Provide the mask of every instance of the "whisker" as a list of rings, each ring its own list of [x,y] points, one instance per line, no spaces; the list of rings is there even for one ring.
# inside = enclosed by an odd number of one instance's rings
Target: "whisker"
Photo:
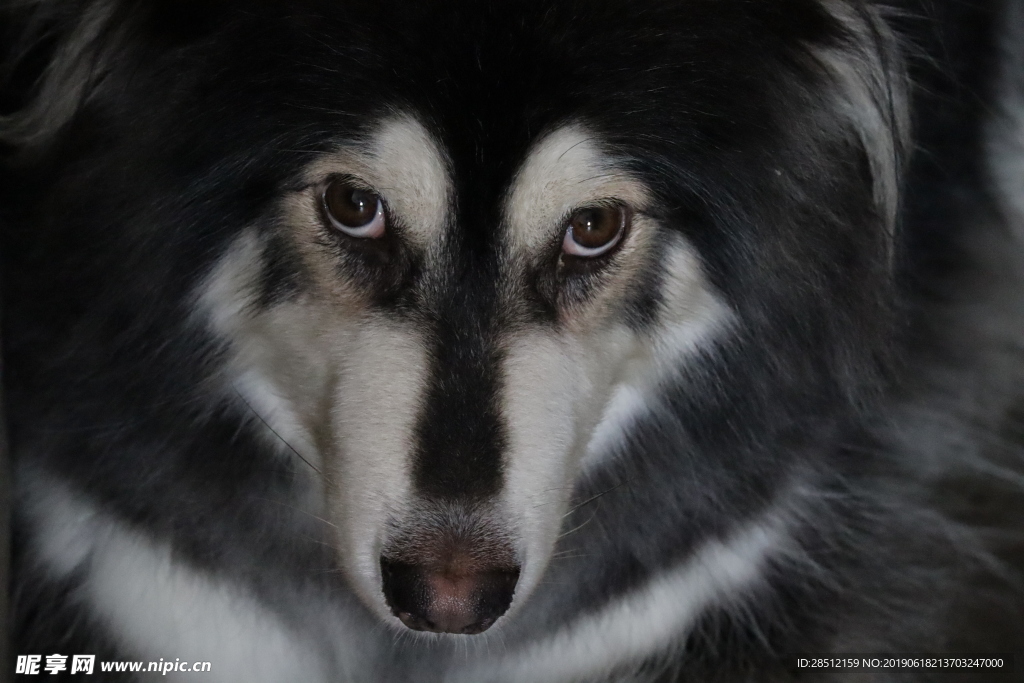
[[[611,487],[592,496],[570,508],[563,516],[563,518],[568,516],[577,510],[586,505],[597,500],[605,495],[614,491],[626,484],[629,480],[628,479],[620,482]]]
[[[556,540],[560,541],[568,536],[581,530],[596,518],[596,509],[586,520],[577,526],[569,530],[562,533],[558,536]]]
[[[265,497],[260,497],[259,500],[274,503],[305,515],[334,528],[338,529],[339,527],[331,522],[323,518],[308,511],[281,501]]]
[[[306,459],[302,454],[280,435],[236,388],[235,393],[249,409],[271,433],[275,436],[301,460],[322,478],[324,478],[323,473],[315,466]]]

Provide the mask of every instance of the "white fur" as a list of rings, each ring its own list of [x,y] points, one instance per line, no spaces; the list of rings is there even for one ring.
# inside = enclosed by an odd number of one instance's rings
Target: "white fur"
[[[615,386],[598,423],[588,443],[582,463],[583,470],[587,470],[604,461],[606,456],[624,443],[626,435],[633,424],[640,416],[653,409],[656,398],[645,391],[646,387],[639,387],[628,381],[622,381]]]
[[[64,579],[79,571],[82,583],[73,598],[85,604],[106,626],[128,656],[148,661],[160,660],[210,661],[213,669],[203,677],[213,683],[279,683],[290,679],[313,683],[330,680],[323,655],[313,647],[314,639],[289,629],[283,622],[240,588],[174,560],[169,547],[153,541],[104,514],[55,479],[26,472],[26,489],[33,492],[27,507],[39,544],[33,548],[36,560],[52,579]],[[169,674],[167,680],[193,680],[183,674]],[[358,657],[354,649],[348,657]]]
[[[313,166],[307,175],[311,183],[318,183],[329,174],[347,174],[359,178],[380,194],[391,211],[399,220],[404,230],[404,237],[421,247],[426,248],[437,242],[448,222],[452,192],[448,163],[439,145],[421,123],[413,115],[397,113],[383,121],[364,139],[348,143]]]
[[[1006,6],[1007,15],[1002,23],[1006,28],[1001,45],[1004,59],[998,81],[999,100],[995,113],[987,128],[987,147],[990,172],[998,190],[998,198],[1018,238],[1024,242],[1024,6],[1019,2],[1008,2]]]
[[[524,328],[504,342],[502,410],[509,436],[502,504],[518,532],[525,560],[513,611],[532,590],[546,566],[585,453],[584,467],[593,467],[620,442],[634,419],[653,406],[659,383],[674,377],[682,364],[730,318],[729,310],[709,286],[696,256],[683,237],[673,234],[656,241],[661,226],[644,214],[649,194],[643,183],[627,175],[601,147],[599,139],[575,123],[548,134],[533,147],[513,181],[506,204],[508,281],[517,281],[516,267],[549,246],[575,208],[603,200],[621,201],[635,210],[633,225],[616,258],[617,266],[597,285],[590,300],[560,314],[562,324],[552,330]],[[664,301],[655,330],[639,336],[624,323],[620,311],[640,272],[657,260],[665,264],[665,276],[661,286]],[[653,253],[665,243],[668,253],[661,255]]]
[[[516,597],[520,602],[539,580],[560,526],[566,503],[580,469],[580,458],[586,454],[583,467],[593,467],[620,443],[635,417],[656,406],[655,393],[662,382],[672,379],[699,346],[709,341],[730,319],[729,309],[709,290],[689,249],[680,237],[667,259],[667,276],[662,323],[652,339],[643,339],[621,322],[586,330],[540,331],[522,332],[505,343],[504,384],[502,411],[508,426],[509,443],[503,504],[517,524],[526,559]]]
[[[379,558],[389,521],[402,518],[412,502],[411,471],[415,427],[429,373],[428,340],[415,321],[393,318],[367,305],[364,293],[341,277],[333,263],[307,236],[318,220],[310,197],[301,191],[284,202],[285,230],[291,235],[315,285],[307,292],[259,311],[254,305],[263,247],[254,231],[239,238],[204,284],[198,300],[209,327],[229,348],[229,362],[222,381],[224,391],[237,392],[272,430],[264,430],[285,457],[293,457],[282,439],[318,470],[307,510],[333,524],[343,570],[359,596],[383,619],[396,624],[382,598]],[[668,379],[729,320],[729,311],[709,286],[691,247],[678,234],[655,240],[661,226],[641,213],[616,258],[620,266],[601,283],[591,300],[564,315],[564,323],[553,331],[524,325],[503,340],[501,411],[508,430],[504,489],[499,497],[503,521],[519,540],[523,571],[513,610],[526,598],[546,568],[582,458],[590,443],[588,467],[609,452],[636,415],[652,406],[659,383]],[[626,202],[641,212],[647,199],[646,187],[618,171],[593,138],[574,125],[545,137],[528,156],[514,182],[507,207],[506,282],[517,282],[524,252],[543,243],[565,214],[579,205],[608,198]],[[377,188],[389,187],[389,198],[422,196],[422,220],[440,229],[447,200],[442,156],[433,150],[423,128],[407,117],[386,121],[362,150],[343,150],[337,158],[320,162],[314,174],[354,171]],[[663,304],[655,330],[639,336],[623,322],[620,310],[639,272],[655,260],[653,249],[664,246]],[[443,278],[446,264],[441,252],[428,251],[428,277]],[[417,170],[435,177],[418,184],[402,174]],[[414,211],[398,202],[394,206],[410,217]],[[514,298],[519,293],[511,286],[503,295]]]
[[[569,624],[553,635],[493,663],[470,670],[468,674],[455,676],[453,680],[478,683],[520,682],[543,683],[562,683],[598,677],[613,669],[658,653],[678,642],[706,609],[724,600],[731,600],[756,587],[765,562],[774,552],[786,546],[786,523],[778,513],[772,512],[736,531],[724,540],[709,541],[676,569],[658,576],[642,588],[632,592],[594,613]]]
[[[345,351],[346,359],[335,394],[332,414],[336,444],[329,479],[338,483],[329,496],[330,515],[337,525],[337,533],[348,575],[364,600],[384,619],[399,623],[386,606],[382,593],[379,563],[385,528],[390,517],[400,517],[407,507],[411,485],[411,462],[414,446],[414,429],[426,383],[428,363],[426,347],[421,335],[409,326],[380,318],[362,323]]]
[[[262,246],[254,233],[247,232],[238,237],[199,291],[199,310],[214,334],[230,346],[230,358],[219,390],[236,393],[242,398],[238,409],[253,421],[266,423],[271,429],[260,429],[269,443],[287,457],[292,457],[292,448],[311,466],[322,471],[321,453],[315,440],[316,425],[310,421],[310,411],[315,415],[316,399],[325,392],[330,373],[310,369],[319,357],[318,348],[322,329],[304,309],[280,306],[262,316],[253,316],[250,311],[256,295],[255,284],[261,268]],[[296,463],[301,471],[305,463]],[[321,481],[314,477],[318,489]]]
[[[534,145],[513,181],[506,205],[506,213],[514,249],[532,252],[547,244],[552,236],[564,231],[564,222],[574,209],[602,200],[619,200],[639,211],[647,207],[648,195],[646,187],[623,170],[601,149],[597,137],[579,124],[571,124],[555,130]]]
[[[410,322],[396,321],[374,312],[367,304],[366,293],[339,275],[332,255],[319,248],[315,234],[321,230],[316,191],[330,174],[351,174],[378,190],[403,227],[403,237],[428,250],[441,242],[451,195],[445,159],[425,128],[410,115],[397,114],[382,121],[370,134],[317,161],[307,172],[309,185],[283,201],[283,232],[290,237],[314,285],[308,293],[258,312],[255,306],[263,246],[253,230],[237,239],[199,290],[199,310],[204,324],[229,348],[229,361],[220,382],[220,391],[240,395],[239,410],[254,410],[270,429],[261,429],[285,457],[292,457],[292,447],[316,470],[306,511],[333,524],[344,571],[361,599],[384,619],[396,621],[383,601],[378,558],[388,520],[408,507],[414,427],[428,365],[424,335]]]
[[[58,581],[78,571],[83,583],[73,599],[85,603],[106,625],[128,657],[146,660],[212,661],[212,670],[203,677],[215,683],[264,683],[368,680],[381,652],[367,645],[366,635],[316,613],[324,610],[310,603],[305,612],[314,618],[297,627],[288,625],[237,586],[176,561],[169,548],[117,522],[52,478],[29,472],[24,490],[32,491],[26,511],[40,545],[31,549],[42,570]],[[477,650],[471,659],[457,658],[458,665],[440,680],[452,683],[497,683],[501,682],[564,683],[598,676],[612,668],[656,654],[679,641],[701,613],[716,603],[733,599],[756,588],[764,563],[775,552],[785,552],[787,535],[785,517],[773,510],[722,540],[708,542],[674,570],[661,574],[648,584],[571,623],[549,637],[517,650],[489,653]],[[191,680],[188,676],[169,674],[168,680]],[[331,629],[326,639],[313,629]],[[345,671],[335,671],[331,662],[341,663]],[[337,648],[333,655],[319,648]]]
[[[327,519],[335,528],[344,570],[361,598],[384,619],[394,620],[383,601],[378,560],[387,520],[408,506],[413,430],[426,377],[428,362],[423,334],[410,323],[394,321],[359,307],[348,296],[324,293],[274,305],[265,311],[254,312],[254,279],[259,274],[260,246],[254,235],[245,234],[236,241],[202,289],[200,304],[215,334],[227,344],[230,358],[220,390],[240,395],[239,410],[255,409],[269,428],[256,424],[287,458],[293,448],[318,471],[311,473],[303,462],[294,463],[316,483],[306,509],[310,514]]]
[[[845,0],[828,0],[822,4],[837,17],[856,38],[858,44],[816,50],[819,61],[829,70],[837,88],[834,94],[836,107],[830,111],[829,116],[841,115],[851,123],[867,154],[873,178],[875,203],[890,232],[894,234],[899,206],[900,177],[910,135],[910,121],[908,87],[901,56],[894,47],[898,42],[877,8],[864,3],[852,3]]]
[[[576,474],[578,460],[600,413],[607,392],[622,358],[629,355],[635,338],[625,326],[617,326],[600,334],[578,337],[537,330],[520,334],[506,343],[502,411],[507,424],[509,445],[506,454],[505,484],[502,496],[504,508],[515,525],[524,553],[524,564],[515,597],[517,607],[535,586],[545,568],[556,539]]]
[[[587,447],[582,465],[585,470],[599,465],[623,443],[624,436],[635,420],[647,412],[659,409],[657,394],[659,387],[676,379],[699,349],[721,336],[734,319],[733,313],[707,283],[698,260],[692,249],[681,236],[670,240],[665,261],[665,279],[661,289],[663,304],[660,320],[648,339],[636,341],[635,351],[625,364]]]

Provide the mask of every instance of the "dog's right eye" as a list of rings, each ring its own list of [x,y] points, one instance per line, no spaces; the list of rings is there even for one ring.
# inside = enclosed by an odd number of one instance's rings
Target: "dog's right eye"
[[[344,179],[337,179],[330,182],[324,190],[322,200],[324,211],[332,227],[349,236],[359,238],[380,238],[385,234],[386,220],[383,203],[379,195]]]
[[[585,208],[579,210],[574,213],[567,224],[562,247],[564,254],[572,257],[591,258],[601,256],[609,252],[619,244],[630,226],[631,214],[624,206],[611,205]]]

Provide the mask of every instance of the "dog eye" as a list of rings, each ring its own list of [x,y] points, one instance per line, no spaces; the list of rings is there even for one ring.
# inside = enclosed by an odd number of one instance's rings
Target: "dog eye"
[[[623,206],[612,205],[585,208],[575,212],[568,222],[562,246],[563,253],[573,256],[591,258],[606,254],[619,243],[627,230],[630,219],[629,211]]]
[[[347,235],[359,238],[379,238],[384,235],[386,222],[381,198],[376,194],[343,179],[338,179],[331,182],[324,190],[322,200],[325,213],[334,228]]]

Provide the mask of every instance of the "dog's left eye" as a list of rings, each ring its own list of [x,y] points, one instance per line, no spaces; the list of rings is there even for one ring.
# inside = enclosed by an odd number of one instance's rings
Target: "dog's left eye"
[[[386,226],[384,207],[380,196],[372,192],[343,179],[338,179],[331,182],[324,190],[322,200],[325,212],[332,226],[344,234],[359,238],[379,238],[384,235]]]
[[[568,221],[562,247],[563,253],[571,256],[591,258],[606,254],[620,243],[628,228],[630,215],[626,207],[615,205],[584,208],[576,211]]]

